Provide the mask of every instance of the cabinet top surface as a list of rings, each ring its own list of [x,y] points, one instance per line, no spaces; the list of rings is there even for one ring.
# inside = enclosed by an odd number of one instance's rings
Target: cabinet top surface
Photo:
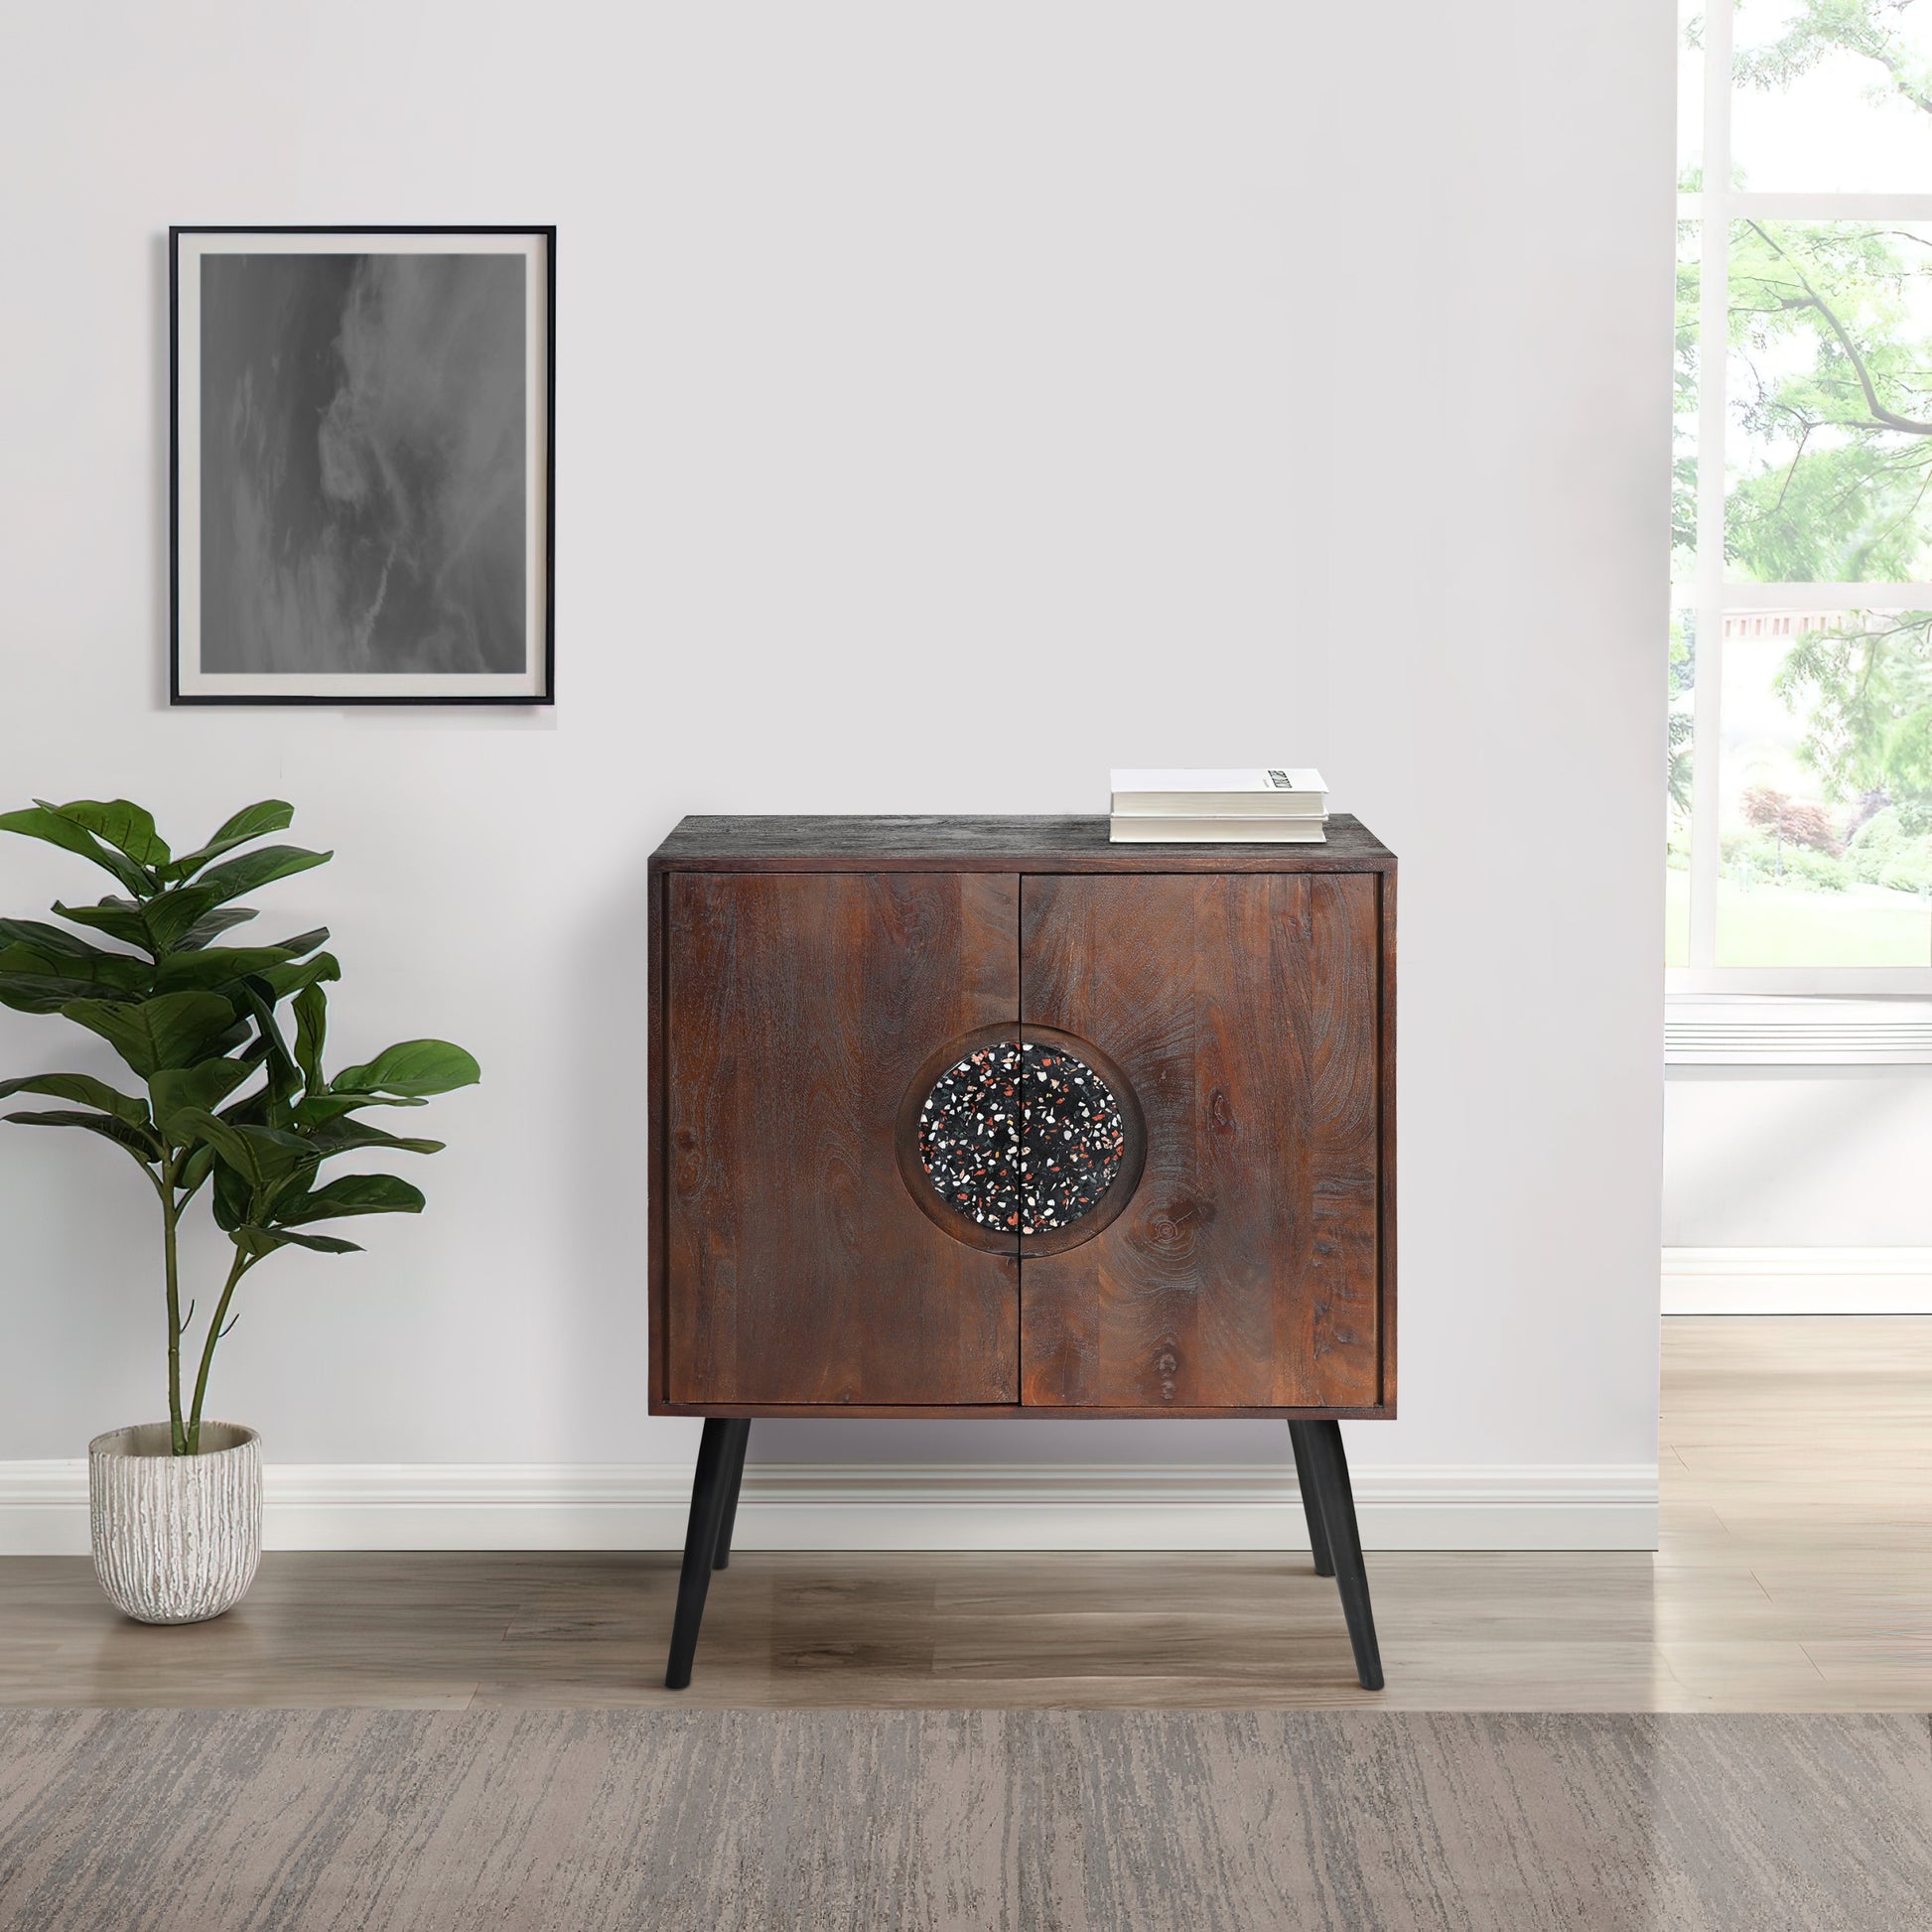
[[[1351,814],[1333,813],[1323,843],[1111,844],[1106,816],[1005,815],[696,815],[683,818],[652,856],[652,866],[681,870],[767,870],[828,871],[898,870],[1123,872],[1394,872],[1395,856]]]

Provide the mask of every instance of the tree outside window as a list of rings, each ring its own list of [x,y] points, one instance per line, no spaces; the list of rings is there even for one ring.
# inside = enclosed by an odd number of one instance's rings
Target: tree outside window
[[[1675,611],[1669,651],[1670,963],[1703,975],[1794,976],[1792,985],[1932,985],[1932,0],[1723,0],[1685,23],[1687,82],[1714,72],[1728,79],[1694,102],[1683,155],[1673,507]]]

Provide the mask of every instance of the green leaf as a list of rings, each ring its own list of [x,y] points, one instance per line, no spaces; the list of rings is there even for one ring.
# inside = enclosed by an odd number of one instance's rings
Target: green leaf
[[[209,870],[192,890],[199,893],[214,889],[220,896],[209,904],[221,904],[282,879],[319,866],[333,858],[333,852],[317,852],[291,846],[271,846],[247,853]]]
[[[274,1233],[274,1241],[278,1247],[283,1242],[290,1242],[299,1248],[313,1248],[316,1254],[364,1254],[363,1246],[354,1240],[344,1240],[340,1234],[299,1234],[290,1227],[278,1227]]]
[[[92,996],[98,990],[79,982],[62,982],[50,981],[40,976],[14,976],[0,969],[0,1005],[28,1014],[47,1015],[60,1013],[73,999]]]
[[[166,867],[171,857],[168,846],[158,835],[152,815],[145,809],[126,800],[99,801],[79,800],[63,805],[45,807],[89,832],[142,867]]]
[[[0,970],[23,975],[35,974],[123,991],[145,990],[155,970],[148,961],[124,954],[91,947],[60,952],[42,952],[38,947],[22,943],[0,950]]]
[[[259,975],[241,982],[241,991],[254,1016],[267,1084],[263,1098],[267,1124],[278,1127],[288,1126],[290,1104],[303,1087],[302,1075],[288,1049],[275,1015],[273,1001]]]
[[[235,1230],[233,1238],[252,1253],[266,1254],[286,1245],[295,1245],[315,1252],[335,1255],[365,1252],[358,1244],[338,1237],[299,1232],[288,1228],[266,1228],[247,1226]]]
[[[50,957],[87,957],[102,953],[102,949],[72,933],[42,921],[0,917],[0,949],[20,945]]]
[[[244,1048],[251,1036],[244,1021],[237,1021],[229,1031],[210,1041],[207,1056],[212,1057],[234,1056],[246,1059]]]
[[[398,1043],[383,1050],[373,1061],[344,1070],[332,1083],[332,1092],[379,1092],[412,1096],[439,1094],[481,1081],[479,1062],[464,1049],[442,1040],[422,1039]]]
[[[139,901],[109,897],[90,906],[71,906],[57,900],[52,908],[56,913],[71,922],[105,932],[109,937],[152,954],[156,947],[144,916],[144,908]]]
[[[293,1110],[293,1124],[305,1131],[362,1109],[374,1107],[420,1107],[428,1105],[427,1099],[402,1096],[382,1096],[366,1093],[340,1094],[332,1092],[310,1096],[297,1102]]]
[[[293,936],[278,943],[278,949],[292,956],[304,955],[327,943],[331,935],[329,928],[321,927],[302,934]]]
[[[102,1081],[87,1075],[55,1072],[0,1081],[0,1099],[24,1092],[74,1101],[113,1116],[133,1126],[146,1128],[150,1121],[149,1109],[143,1101],[124,1094]]]
[[[87,997],[106,991],[145,992],[152,969],[146,961],[104,950],[75,935],[40,921],[0,918],[0,1002],[25,1012],[56,1013],[69,999]]]
[[[232,1054],[237,1060],[253,1069],[260,1069],[269,1058],[268,1043],[257,1031],[246,1034],[245,1041]],[[247,1100],[220,1110],[223,1118],[233,1121],[251,1121],[257,1124],[265,1123],[265,1113],[258,1109],[263,1096],[259,1092]]]
[[[157,951],[195,950],[182,944],[188,933],[196,928],[220,902],[219,898],[203,885],[168,889],[150,903],[147,925],[152,944]]]
[[[341,980],[342,974],[339,961],[331,953],[323,952],[308,960],[272,967],[255,976],[269,988],[275,1000],[285,999],[321,982]]]
[[[293,1229],[283,1228],[278,1231],[282,1240],[316,1252],[331,1254],[360,1253],[365,1251],[359,1244],[338,1237],[299,1232]]]
[[[255,1072],[253,1065],[224,1057],[185,1068],[165,1069],[155,1074],[149,1083],[155,1118],[170,1141],[187,1145],[201,1138],[193,1129],[192,1116],[212,1112]],[[190,1117],[190,1125],[183,1126],[183,1116]]]
[[[218,1227],[229,1232],[249,1223],[256,1211],[248,1182],[230,1167],[217,1160],[211,1170],[213,1182],[211,1204],[213,1216]]]
[[[233,1125],[269,1125],[269,1094],[266,1086],[253,1090],[235,1102],[218,1110],[221,1119]],[[264,1042],[257,1036],[235,1057],[254,1068],[260,1068],[268,1058]],[[285,1112],[279,1124],[286,1129],[293,1124]]]
[[[291,1004],[297,1029],[294,1056],[304,1075],[306,1092],[312,1096],[326,1089],[327,1081],[323,1069],[323,1052],[327,1035],[327,996],[321,984],[310,984],[296,993]]]
[[[220,826],[207,845],[174,861],[164,869],[169,881],[179,882],[190,878],[204,866],[235,847],[271,833],[286,830],[293,817],[293,807],[284,801],[268,800],[251,805],[236,813]]]
[[[171,952],[161,960],[156,970],[156,988],[166,991],[224,988],[250,976],[264,976],[273,969],[289,964],[293,955],[278,947],[208,947],[189,952]]]
[[[235,1011],[227,1000],[211,993],[183,992],[121,1006],[90,999],[70,1000],[62,1010],[68,1018],[103,1036],[144,1081],[162,1069],[184,1067],[212,1055],[216,1042],[235,1029]]]
[[[170,949],[209,911],[260,887],[326,863],[334,855],[285,846],[259,848],[210,869],[194,884],[170,888],[151,903],[148,914],[149,928],[159,946]]]
[[[421,1191],[398,1177],[381,1174],[345,1175],[314,1191],[285,1197],[277,1206],[273,1219],[277,1228],[363,1214],[398,1212],[419,1213],[426,1202]]]
[[[0,831],[10,831],[47,842],[83,857],[112,874],[130,892],[143,897],[153,892],[153,882],[141,867],[121,853],[93,838],[80,826],[48,805],[38,804],[33,808],[0,815]]]
[[[245,1183],[255,1205],[266,1205],[296,1175],[313,1170],[319,1158],[309,1143],[298,1136],[265,1126],[234,1125],[207,1111],[185,1110],[176,1116],[176,1127],[212,1147],[219,1161]]]
[[[258,916],[254,908],[228,907],[207,912],[176,939],[172,949],[176,951],[191,951],[204,947],[221,933]],[[303,949],[289,944],[283,950],[298,951]]]
[[[368,1148],[379,1148],[428,1155],[443,1151],[446,1145],[438,1141],[394,1136],[365,1122],[345,1117],[316,1125],[305,1137],[325,1156]]]
[[[146,1165],[160,1160],[162,1151],[150,1134],[110,1115],[88,1112],[58,1110],[43,1112],[14,1112],[4,1118],[18,1124],[79,1128],[113,1141]]]
[[[44,1014],[60,1012],[72,1000],[95,998],[116,1002],[139,1000],[145,993],[153,970],[143,961],[105,952],[66,953],[51,957],[24,944],[0,949],[0,1003],[25,1012]]]

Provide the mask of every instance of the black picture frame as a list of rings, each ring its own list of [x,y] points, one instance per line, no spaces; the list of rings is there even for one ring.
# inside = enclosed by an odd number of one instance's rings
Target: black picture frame
[[[169,228],[170,668],[170,706],[555,706],[555,646],[556,486],[555,482],[556,355],[555,350],[557,229],[554,224],[173,224]],[[526,418],[541,433],[542,454],[527,467],[542,492],[541,510],[525,501],[526,553],[540,568],[541,586],[525,590],[524,670],[516,675],[526,689],[481,689],[464,673],[416,673],[401,690],[387,673],[361,674],[359,683],[390,683],[392,689],[357,689],[298,669],[248,677],[251,689],[208,689],[211,674],[201,667],[200,567],[184,573],[184,456],[192,449],[197,496],[188,516],[200,544],[201,424],[183,425],[183,351],[200,351],[201,328],[193,345],[183,341],[183,260],[185,247],[200,261],[204,238],[216,238],[212,253],[237,253],[236,237],[273,238],[278,253],[327,255],[345,251],[289,249],[287,238],[408,240],[419,245],[408,251],[368,248],[354,253],[429,252],[419,244],[433,238],[525,242],[524,260],[542,254],[541,280],[529,277],[529,315],[540,318],[542,342],[536,348],[525,343]],[[194,636],[184,637],[184,575],[194,577]],[[199,397],[199,358],[193,385]]]

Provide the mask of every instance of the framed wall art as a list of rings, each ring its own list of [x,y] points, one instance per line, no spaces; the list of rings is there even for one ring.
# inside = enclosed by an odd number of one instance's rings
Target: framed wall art
[[[177,704],[553,703],[555,227],[177,227],[171,228],[171,700]]]

